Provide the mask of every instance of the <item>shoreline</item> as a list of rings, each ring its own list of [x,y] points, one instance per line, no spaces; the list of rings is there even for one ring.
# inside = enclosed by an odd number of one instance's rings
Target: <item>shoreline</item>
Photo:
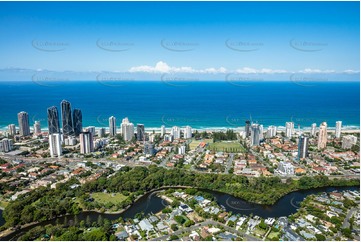
[[[192,131],[196,131],[201,132],[206,131],[210,132],[225,131],[230,129],[239,132],[239,131],[243,131],[245,130],[245,126],[236,126],[238,127],[233,126],[225,127],[227,126],[215,127],[203,127],[199,128],[191,126],[192,130]],[[351,132],[360,133],[360,129],[361,127],[356,125],[346,125],[348,126],[343,126],[341,133],[349,133]],[[269,125],[263,125],[264,127],[264,132],[266,132],[269,126],[273,126],[277,127],[277,132],[283,131],[287,130],[285,126]],[[156,131],[154,132],[159,133],[161,132],[161,128],[160,126],[158,127],[145,127],[145,131],[147,132],[151,132]],[[310,132],[311,128],[311,127],[306,126],[308,127],[299,128],[303,132]],[[327,132],[335,132],[336,128],[337,127],[332,127],[331,126],[327,127]],[[101,128],[105,128],[107,130],[110,128],[106,126],[94,126],[97,131]],[[0,132],[6,132],[7,130],[7,126],[2,126],[4,127],[0,127]],[[169,132],[171,128],[171,126],[166,126],[166,132],[170,133]],[[48,132],[48,128],[42,128],[42,132]],[[179,126],[177,127],[183,128],[187,126],[188,125],[177,125]],[[298,127],[294,127],[294,132],[298,131]],[[83,126],[86,127],[92,127],[90,126]],[[316,130],[319,128],[317,125]]]

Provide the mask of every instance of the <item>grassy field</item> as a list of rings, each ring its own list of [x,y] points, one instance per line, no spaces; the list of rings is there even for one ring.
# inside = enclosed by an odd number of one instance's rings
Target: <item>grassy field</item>
[[[127,197],[120,193],[105,193],[100,192],[96,193],[92,193],[92,199],[93,197],[95,201],[102,204],[106,204],[106,203],[110,202],[114,204],[124,201]]]
[[[0,207],[5,208],[8,204],[10,202],[5,202],[7,201],[0,200]]]
[[[256,227],[253,231],[253,233],[259,236],[264,236],[267,231],[264,230]]]
[[[211,139],[205,139],[201,140],[192,140],[192,141],[189,146],[190,146],[190,150],[194,150],[201,142],[209,143],[213,143],[213,140]]]
[[[243,148],[238,141],[232,141],[228,142],[226,141],[222,141],[224,142],[219,142],[211,143],[209,144],[208,149],[212,151],[214,150],[218,152],[224,151],[233,152],[242,152],[244,151]]]
[[[278,238],[279,234],[281,233],[278,232],[272,232],[266,237],[269,239]]]

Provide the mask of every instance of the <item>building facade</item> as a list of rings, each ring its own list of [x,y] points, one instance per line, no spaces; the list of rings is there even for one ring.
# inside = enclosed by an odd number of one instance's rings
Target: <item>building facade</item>
[[[336,121],[336,125],[335,136],[336,138],[340,138],[341,136],[342,122],[343,121]]]
[[[63,100],[61,103],[62,124],[62,129],[63,135],[67,136],[72,135],[74,134],[74,130],[72,117],[71,106],[70,102]]]
[[[112,115],[109,119],[109,133],[110,137],[115,137],[117,134],[116,122],[116,118],[113,116]]]
[[[303,159],[308,157],[308,153],[309,139],[307,136],[302,135],[299,137],[298,150],[298,160]]]
[[[23,111],[19,113],[18,114],[18,118],[19,130],[19,134],[22,136],[28,136],[30,135],[29,118],[28,113]]]
[[[74,109],[73,112],[73,120],[74,134],[75,136],[79,136],[82,131],[83,128],[82,123],[82,111],[79,109]]]
[[[60,133],[60,127],[59,116],[57,107],[53,106],[47,109],[47,113],[48,129],[49,134]]]
[[[124,140],[127,141],[131,141],[134,136],[134,124],[130,122],[128,118],[127,117],[123,119],[121,125],[121,130],[123,137]]]
[[[319,130],[318,139],[318,146],[317,144],[318,149],[322,149],[326,148],[327,142],[327,124],[328,123],[325,122],[321,123]]]
[[[59,133],[55,133],[53,134],[49,134],[49,145],[50,153],[51,157],[60,157],[62,154],[62,147],[61,134]]]
[[[79,137],[80,139],[80,153],[82,154],[86,154],[90,153],[94,151],[94,146],[93,137],[91,132],[82,132]]]

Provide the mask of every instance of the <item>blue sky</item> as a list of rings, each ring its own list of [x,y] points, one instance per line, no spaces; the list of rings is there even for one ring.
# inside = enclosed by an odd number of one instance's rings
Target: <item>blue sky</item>
[[[70,75],[88,78],[89,73],[102,72],[117,72],[134,75],[136,79],[152,79],[161,74],[193,75],[197,78],[214,78],[231,73],[266,76],[272,80],[295,73],[300,74],[332,75],[342,79],[344,74],[349,78],[359,80],[359,35],[359,2],[353,2],[130,2],[0,2],[0,79],[25,78],[21,73],[25,74],[47,70],[57,73],[72,71]]]

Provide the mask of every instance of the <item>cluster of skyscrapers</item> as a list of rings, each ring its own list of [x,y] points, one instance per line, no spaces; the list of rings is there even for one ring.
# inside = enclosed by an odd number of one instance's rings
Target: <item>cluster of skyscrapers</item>
[[[50,153],[52,157],[58,156],[62,156],[62,145],[64,137],[74,136],[78,137],[82,132],[83,127],[82,126],[82,113],[80,109],[75,109],[72,111],[70,102],[66,100],[62,100],[60,104],[61,108],[61,123],[62,125],[60,129],[60,121],[59,114],[58,110],[56,106],[49,107],[47,110],[47,115],[49,138],[49,143]]]
[[[78,136],[82,131],[82,113],[80,109],[74,109],[72,113],[71,104],[67,100],[63,100],[60,105],[61,105],[61,113],[62,133],[60,127],[59,115],[58,110],[56,106],[49,107],[47,111],[49,134],[61,133],[65,136],[73,135]]]
[[[50,152],[52,157],[62,156],[62,144],[65,140],[66,145],[72,145],[76,144],[76,137],[79,137],[81,153],[86,154],[94,151],[94,146],[93,139],[96,130],[94,126],[87,127],[83,133],[82,118],[82,113],[80,109],[74,109],[72,111],[70,102],[64,100],[60,103],[61,111],[61,118],[59,115],[58,108],[54,106],[47,108],[47,115]],[[249,138],[251,146],[258,146],[264,138],[264,134],[263,125],[246,120],[245,125],[245,129],[244,134],[246,138]],[[298,138],[298,159],[305,159],[308,155],[308,145],[310,137],[316,137],[317,129],[316,123],[313,123],[308,136],[300,132]],[[30,136],[29,116],[27,112],[18,112],[19,136]],[[127,117],[122,120],[120,128],[124,141],[130,141],[135,137],[134,126]],[[326,122],[322,122],[319,127],[317,141],[317,147],[319,150],[326,148],[328,135]],[[171,127],[170,134],[166,134],[166,128],[162,124],[160,132],[165,141],[171,141],[181,138],[182,130],[179,126]],[[357,137],[349,135],[342,138],[342,148],[351,148],[357,141]],[[145,142],[146,136],[144,124],[137,124],[136,129],[136,140]],[[112,115],[109,119],[109,136],[114,138],[117,134],[116,118]],[[290,139],[294,136],[295,130],[293,122],[286,122],[285,129],[285,136]],[[271,138],[277,135],[277,126],[269,126],[265,134],[267,138]],[[8,142],[5,138],[0,144],[0,151],[8,151],[12,149],[12,142]],[[192,138],[192,127],[186,126],[183,130],[183,138],[187,139]],[[335,138],[341,138],[342,121],[336,121]],[[35,136],[41,133],[40,121],[35,121],[33,127]],[[12,136],[16,136],[16,128],[14,123],[8,126],[8,134]],[[98,131],[98,137],[105,137],[106,132],[105,128],[100,128]]]
[[[263,126],[259,124],[254,124],[247,120],[245,123],[245,129],[244,134],[246,138],[249,138],[250,144],[252,146],[258,146],[263,139]],[[313,123],[310,132],[309,136],[307,136],[299,131],[298,154],[298,159],[302,159],[308,156],[309,137],[316,137],[317,127],[316,123]],[[317,148],[321,150],[326,148],[328,135],[327,126],[327,122],[322,122],[319,127],[317,141]],[[286,122],[285,129],[285,136],[290,139],[292,138],[295,132],[294,123],[292,122]],[[357,142],[354,137],[348,136],[343,139],[344,147],[350,147]],[[266,138],[271,138],[275,136],[277,132],[277,126],[269,126],[266,133]],[[342,121],[336,121],[335,138],[341,138]]]

